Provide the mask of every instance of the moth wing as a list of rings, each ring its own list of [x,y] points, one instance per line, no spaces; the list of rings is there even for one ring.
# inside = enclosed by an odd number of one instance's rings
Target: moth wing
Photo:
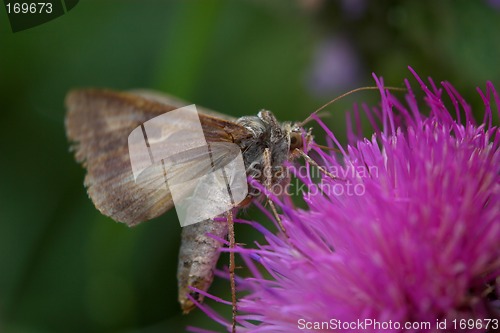
[[[184,106],[191,104],[176,97],[160,92],[154,90],[142,89],[136,89],[129,92],[135,95],[140,96],[149,100],[158,102],[167,105],[175,106],[176,108],[180,108]],[[202,114],[211,116],[217,118],[232,122],[236,122],[236,118],[231,116],[220,113],[204,107],[197,106],[198,111]]]
[[[194,190],[193,185],[189,183],[194,180],[199,179],[211,172],[217,171],[227,166],[236,158],[241,151],[237,145],[232,143],[221,142],[193,148],[182,151],[169,156],[145,169],[135,177],[135,182],[140,184],[144,187],[158,188],[163,187],[168,188],[175,185],[186,185],[183,187],[186,192],[191,192]],[[143,157],[149,159],[146,152]]]
[[[178,106],[169,105],[133,94],[97,89],[72,90],[66,97],[67,116],[65,125],[68,139],[74,143],[72,148],[75,152],[75,158],[87,168],[85,183],[89,195],[98,210],[105,215],[131,226],[158,216],[173,207],[172,196],[168,188],[154,185],[162,182],[163,174],[158,173],[147,180],[151,186],[144,186],[135,182],[129,155],[128,138],[132,131],[148,120],[178,108]],[[231,133],[244,131],[244,128],[234,123],[199,114],[201,125],[208,142],[233,142],[234,137]],[[172,129],[178,131],[179,127]]]
[[[234,207],[246,198],[248,191],[246,173],[241,150],[236,144],[225,142],[210,143],[206,146],[189,150],[173,155],[171,160],[165,159],[165,174],[176,208],[180,223],[184,226],[216,217]]]
[[[233,143],[221,142],[223,143],[211,143],[207,145],[186,150],[172,155],[151,167],[144,170],[137,178],[137,182],[145,186],[151,186],[155,188],[162,187],[169,190],[175,205],[178,217],[182,226],[213,218],[234,207],[246,198],[248,191],[245,169],[241,151],[237,145]],[[156,176],[159,174],[164,175],[161,179]]]
[[[199,147],[181,152],[166,160],[164,168],[165,174],[170,185],[182,184],[202,177],[207,174],[221,169],[230,164],[241,152],[238,146],[232,143],[220,142],[222,143],[209,143],[209,146]]]
[[[197,106],[206,140],[209,142],[238,142],[243,139],[251,137],[251,133],[244,127],[236,123],[237,118],[220,113],[204,107]],[[132,95],[143,97],[142,98],[173,107],[180,108],[190,104],[180,99],[154,90],[139,89],[129,91]]]

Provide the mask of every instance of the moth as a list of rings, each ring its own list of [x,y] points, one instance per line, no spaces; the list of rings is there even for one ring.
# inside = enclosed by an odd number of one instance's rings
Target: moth
[[[173,207],[172,194],[167,190],[151,187],[141,187],[134,180],[127,140],[131,131],[151,119],[179,108],[187,104],[179,100],[156,92],[144,91],[122,92],[101,89],[72,90],[67,94],[65,102],[67,113],[65,125],[67,135],[76,158],[87,170],[84,183],[90,198],[100,212],[116,221],[132,226],[159,216]],[[254,116],[245,116],[238,119],[198,107],[201,126],[207,143],[234,143],[241,151],[247,175],[269,188],[287,182],[289,178],[283,167],[284,163],[297,157],[305,142],[312,139],[311,133],[305,133],[299,123],[279,122],[270,111],[263,110]],[[214,238],[225,239],[228,234],[228,223],[208,219],[203,222],[183,227],[177,275],[179,293],[178,297],[182,310],[186,313],[195,308],[191,298],[200,303],[204,296],[191,288],[207,291],[212,282],[220,248],[223,244]],[[248,196],[239,206],[247,205],[259,192],[249,184]],[[194,157],[185,164],[188,171],[196,169],[199,161]],[[174,129],[175,124],[166,124],[162,130],[166,133]],[[223,157],[217,163],[225,163]],[[207,233],[216,236],[211,238]]]

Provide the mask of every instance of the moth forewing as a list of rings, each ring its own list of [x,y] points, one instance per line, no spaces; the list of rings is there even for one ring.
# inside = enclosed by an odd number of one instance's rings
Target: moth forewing
[[[167,178],[171,177],[168,181],[168,185],[172,194],[179,220],[182,226],[199,222],[203,220],[211,219],[224,213],[245,199],[248,193],[248,188],[245,169],[240,149],[232,148],[236,144],[224,143],[209,143],[208,155],[205,162],[200,158],[184,163],[179,159],[174,162],[166,161],[172,167],[166,170]],[[186,189],[190,189],[189,193],[185,195]]]
[[[89,195],[98,210],[115,220],[131,226],[158,216],[173,207],[173,201],[169,191],[154,185],[166,183],[160,173],[154,173],[156,178],[147,180],[153,185],[145,187],[135,183],[129,155],[128,138],[132,131],[149,120],[179,108],[175,106],[165,104],[133,94],[99,89],[72,90],[66,97],[67,114],[66,119],[66,130],[68,138],[73,144],[76,159],[87,168],[85,183]],[[235,138],[248,136],[247,130],[234,123],[202,114],[198,115],[207,142],[234,142]]]
[[[145,188],[135,183],[130,163],[127,139],[132,130],[150,118],[173,109],[166,106],[158,106],[122,93],[103,90],[88,90],[76,90],[69,93],[66,99],[67,114],[66,121],[66,130],[69,140],[74,143],[73,148],[77,160],[87,168],[85,183],[89,195],[98,210],[117,221],[133,225],[160,215],[174,205],[169,193],[159,188]]]
[[[181,108],[185,106],[191,104],[181,99],[162,93],[156,91],[144,89],[136,89],[128,92],[130,93],[152,101],[154,101],[177,108]],[[205,115],[224,120],[230,122],[236,122],[237,118],[203,107],[196,105],[197,109],[200,114]]]

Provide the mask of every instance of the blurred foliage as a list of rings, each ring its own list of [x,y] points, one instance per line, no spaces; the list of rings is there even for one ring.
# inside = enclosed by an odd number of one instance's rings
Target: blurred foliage
[[[71,12],[55,20],[29,30],[13,34],[8,25],[4,6],[0,10],[0,173],[2,177],[0,188],[0,332],[16,333],[45,332],[183,332],[187,324],[223,331],[199,310],[182,317],[177,303],[176,270],[180,230],[175,211],[131,229],[100,215],[88,198],[82,185],[84,172],[69,152],[64,130],[64,96],[70,88],[90,86],[120,89],[149,88],[167,92],[201,105],[236,116],[254,114],[261,108],[271,109],[282,120],[301,120],[325,102],[352,88],[373,84],[371,72],[382,75],[388,85],[401,86],[411,64],[422,77],[432,76],[436,81],[449,80],[481,112],[480,101],[475,92],[475,86],[483,87],[486,80],[500,83],[500,36],[500,12],[494,1],[380,1],[354,0],[336,1],[304,0],[300,1],[228,0],[180,1],[82,0]],[[377,101],[377,92],[365,92],[350,96],[328,108],[332,116],[327,120],[339,138],[344,139],[345,110],[351,108],[354,101]],[[249,244],[260,237],[244,226],[237,226],[237,241]],[[216,279],[211,292],[229,299],[228,281]],[[267,222],[252,208],[243,215]],[[347,59],[335,56],[341,47],[348,48]],[[228,316],[229,308],[208,302]],[[331,39],[340,47],[322,48]],[[316,136],[321,140],[323,133],[316,128]],[[223,256],[220,267],[228,262]]]

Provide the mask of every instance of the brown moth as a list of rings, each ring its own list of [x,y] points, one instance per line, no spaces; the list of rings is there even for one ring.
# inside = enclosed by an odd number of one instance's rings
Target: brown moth
[[[150,119],[188,104],[167,96],[147,91],[138,91],[126,93],[100,89],[83,89],[69,92],[66,98],[67,115],[66,120],[66,131],[76,158],[88,170],[84,182],[90,197],[97,209],[103,214],[131,226],[159,216],[173,207],[172,195],[168,191],[152,188],[145,188],[135,184],[128,149],[128,137],[132,130]],[[270,111],[262,110],[255,116],[247,116],[237,119],[198,107],[201,125],[207,143],[235,143],[241,150],[247,175],[255,179],[268,188],[288,181],[288,175],[282,167],[285,162],[298,156],[303,145],[303,131],[299,125],[286,122],[280,123]],[[223,239],[228,236],[228,223],[209,220],[183,227],[177,275],[181,308],[186,313],[193,309],[194,305],[187,295],[191,295],[198,302],[203,302],[203,295],[192,291],[191,286],[203,291],[207,291],[213,280],[215,266],[219,256],[219,248],[224,245],[208,236],[207,232]],[[258,195],[258,190],[249,186],[247,199],[240,206],[249,203],[253,197]],[[194,159],[188,162],[195,168],[197,161]],[[165,125],[164,131],[169,131],[169,125]],[[312,138],[308,133],[306,139]]]

